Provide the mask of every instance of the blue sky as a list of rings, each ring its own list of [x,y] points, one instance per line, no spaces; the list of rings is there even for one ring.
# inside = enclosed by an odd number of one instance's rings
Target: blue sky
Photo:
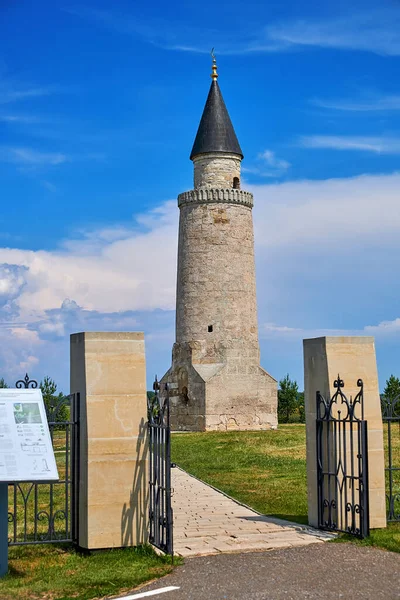
[[[244,154],[243,168],[244,186],[253,192],[260,335],[263,366],[278,379],[288,372],[302,384],[302,338],[320,335],[375,335],[381,388],[391,372],[400,376],[399,252],[400,248],[400,83],[400,5],[398,1],[363,2],[244,2],[216,3],[102,1],[78,3],[54,0],[37,3],[4,1],[0,7],[0,374],[11,383],[27,371],[33,376],[51,375],[68,392],[69,333],[85,330],[145,330],[149,382],[156,371],[160,377],[169,366],[174,333],[177,222],[176,195],[192,187],[192,166],[189,155],[210,84],[210,48],[216,46],[221,88]]]

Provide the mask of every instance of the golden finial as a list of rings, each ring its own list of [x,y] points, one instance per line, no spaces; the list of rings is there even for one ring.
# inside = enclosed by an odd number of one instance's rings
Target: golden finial
[[[217,69],[216,58],[214,53],[214,49],[213,47],[211,51],[212,61],[212,72],[211,77],[213,81],[216,81],[218,77]]]

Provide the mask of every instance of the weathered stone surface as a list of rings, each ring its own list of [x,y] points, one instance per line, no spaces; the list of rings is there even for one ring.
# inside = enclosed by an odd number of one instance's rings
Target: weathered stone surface
[[[176,319],[176,342],[173,348],[171,368],[160,381],[171,385],[171,425],[176,430],[193,430],[266,429],[277,427],[277,382],[260,367],[257,314],[252,211],[253,199],[250,193],[235,188],[240,180],[240,156],[208,153],[194,157],[195,189],[180,195],[178,201],[180,211]]]
[[[203,187],[201,188],[192,190],[179,194],[178,199],[178,207],[180,208],[185,204],[202,204],[210,202],[215,203],[222,203],[227,202],[235,204],[242,204],[251,207],[253,206],[253,195],[249,192],[237,189],[221,188],[207,188]],[[227,217],[223,217],[226,223]]]
[[[339,337],[324,337],[304,340],[304,369],[307,448],[308,510],[309,523],[314,526],[318,526],[316,435],[316,395],[317,389],[327,399],[334,394],[333,382],[339,374],[345,385],[344,392],[348,398],[354,398],[358,392],[357,379],[362,378],[364,386],[364,417],[368,424],[369,503],[371,528],[386,527],[385,482],[383,437],[383,429],[374,341],[372,337]],[[351,460],[350,451],[347,460]],[[346,448],[351,448],[349,442]]]
[[[195,189],[200,187],[217,188],[233,188],[233,178],[237,177],[240,182],[241,156],[230,154],[219,153],[207,153],[198,155],[193,159],[194,167],[194,185]]]
[[[110,333],[100,332],[88,332],[71,335],[71,393],[80,392],[80,468],[79,491],[79,547],[94,549],[137,545],[147,541],[148,497],[148,462],[147,415],[144,337],[143,333],[131,332]]]

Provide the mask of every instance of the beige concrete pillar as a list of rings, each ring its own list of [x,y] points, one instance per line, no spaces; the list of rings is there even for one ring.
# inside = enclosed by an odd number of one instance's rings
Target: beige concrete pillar
[[[80,392],[80,470],[79,493],[79,546],[89,549],[96,549],[138,545],[147,541],[148,497],[148,476],[147,413],[144,338],[144,334],[136,332],[86,332],[71,335],[71,393]]]
[[[364,416],[368,424],[369,495],[370,528],[386,527],[385,481],[383,435],[383,429],[374,342],[373,337],[323,337],[303,340],[304,358],[304,375],[306,422],[308,501],[308,516],[310,525],[318,526],[316,443],[316,393],[318,389],[327,400],[334,394],[333,382],[339,374],[345,384],[344,391],[347,398],[354,398],[359,390],[357,380],[362,378],[364,386]]]

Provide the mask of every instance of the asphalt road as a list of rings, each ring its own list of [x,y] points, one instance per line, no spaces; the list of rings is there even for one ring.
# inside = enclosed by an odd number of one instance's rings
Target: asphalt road
[[[184,565],[177,567],[172,574],[136,591],[141,593],[169,586],[179,586],[180,589],[152,596],[155,600],[301,600],[327,599],[400,600],[400,554],[349,544],[335,544],[327,543],[260,553],[222,554],[186,559]]]

